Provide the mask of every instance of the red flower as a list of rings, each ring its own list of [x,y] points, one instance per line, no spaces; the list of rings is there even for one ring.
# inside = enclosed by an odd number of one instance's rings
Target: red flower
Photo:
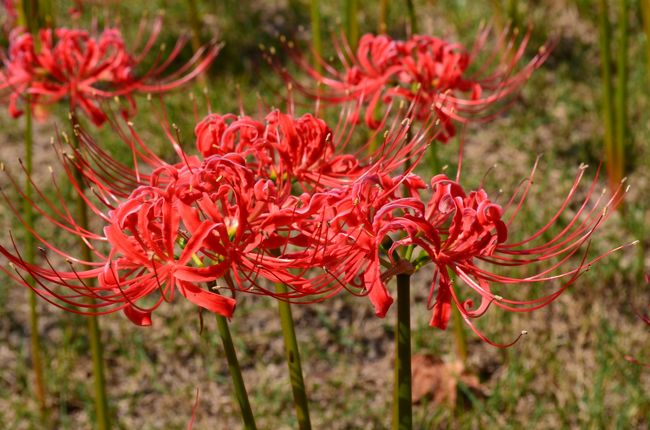
[[[155,24],[152,33],[139,54],[133,54],[128,51],[118,29],[106,29],[97,37],[84,30],[60,28],[39,30],[39,50],[36,50],[32,34],[20,29],[12,30],[8,55],[4,60],[5,69],[0,78],[0,88],[9,92],[9,111],[15,118],[23,113],[17,103],[22,96],[30,95],[30,108],[55,103],[65,98],[69,100],[71,110],[82,109],[97,126],[103,124],[107,118],[100,105],[102,100],[119,96],[125,97],[130,107],[122,112],[129,117],[135,110],[134,92],[166,92],[187,82],[205,70],[218,53],[219,46],[213,45],[197,53],[185,66],[165,77],[160,76],[178,55],[186,40],[181,39],[164,61],[157,60],[147,72],[139,73],[135,70],[152,48],[161,29],[161,23],[159,19]]]
[[[489,32],[484,30],[479,36],[472,50],[468,52],[462,45],[430,36],[416,35],[405,41],[395,40],[389,36],[367,34],[361,37],[356,52],[352,52],[346,42],[336,43],[341,69],[326,63],[321,59],[317,60],[326,72],[322,73],[306,62],[300,54],[291,49],[297,62],[319,86],[317,90],[310,85],[304,85],[291,77],[285,69],[281,68],[282,74],[302,91],[321,100],[333,103],[366,101],[365,120],[368,126],[376,129],[379,125],[375,117],[379,103],[387,103],[395,99],[401,99],[414,104],[414,118],[421,120],[427,118],[433,108],[444,129],[436,138],[444,143],[456,133],[453,121],[465,123],[471,120],[490,120],[499,110],[497,103],[506,100],[522,86],[533,71],[545,61],[550,51],[549,46],[543,47],[537,56],[519,70],[517,64],[523,56],[530,34],[526,34],[522,42],[518,45],[504,34],[500,36],[494,51],[487,55],[488,60],[482,64],[476,64],[480,52],[484,46]],[[469,72],[470,66],[481,71],[478,75]]]
[[[195,127],[196,147],[204,157],[216,154],[239,153],[246,157],[249,165],[257,172],[258,176],[275,180],[280,187],[284,182],[297,183],[306,191],[349,184],[370,171],[382,174],[393,171],[403,164],[406,158],[417,159],[426,147],[422,142],[423,136],[429,129],[425,129],[409,137],[406,132],[410,124],[407,118],[400,126],[393,124],[383,138],[383,142],[373,154],[368,155],[366,150],[369,141],[380,138],[375,135],[369,137],[367,143],[353,154],[344,153],[350,141],[353,130],[339,124],[333,130],[321,119],[309,113],[298,117],[273,110],[261,122],[245,116],[210,114]]]
[[[427,207],[425,218],[426,224],[418,236],[413,237],[413,243],[424,248],[435,268],[428,302],[433,311],[430,325],[444,329],[448,324],[452,301],[473,330],[483,339],[491,343],[473,325],[470,320],[480,316],[492,305],[514,312],[527,312],[541,308],[554,300],[594,263],[622,247],[616,248],[589,260],[586,251],[581,251],[592,235],[622,198],[624,194],[620,186],[609,200],[604,199],[604,194],[591,203],[591,197],[596,185],[597,175],[591,185],[585,198],[566,226],[549,240],[541,241],[541,236],[548,232],[568,206],[576,192],[585,170],[582,166],[564,203],[546,225],[523,240],[508,243],[508,230],[512,230],[512,224],[529,190],[535,169],[525,186],[518,201],[513,196],[506,208],[514,208],[509,220],[505,221],[502,207],[492,202],[483,189],[466,193],[459,184],[440,174],[431,180],[433,195]],[[517,300],[503,297],[493,289],[499,285],[543,283],[554,280],[564,280],[560,287],[541,297],[528,300]],[[521,277],[503,275],[485,268],[486,264],[495,267],[517,267],[532,266],[537,273]],[[460,285],[467,286],[479,296],[480,304],[475,309],[473,299],[463,300],[458,293]],[[563,269],[574,256],[579,257],[579,263],[567,269]],[[458,285],[454,285],[452,275],[460,279]]]

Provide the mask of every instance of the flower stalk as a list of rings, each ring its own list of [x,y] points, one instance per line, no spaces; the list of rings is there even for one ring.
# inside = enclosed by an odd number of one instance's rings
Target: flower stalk
[[[232,339],[227,320],[224,316],[216,314],[217,325],[219,334],[221,339],[228,364],[229,371],[231,376],[236,397],[239,404],[245,429],[248,430],[255,430],[256,426],[244,382]]]
[[[42,424],[46,424],[48,420],[48,415],[43,371],[42,350],[38,327],[38,323],[39,317],[37,307],[37,301],[35,292],[29,289],[30,329],[31,356],[34,373],[34,380],[36,393],[36,397],[38,401]],[[23,201],[23,205],[24,219],[27,226],[32,227],[34,215],[30,202],[33,192],[30,179],[33,168],[33,128],[32,115],[29,110],[25,116],[24,148],[25,160],[24,164],[27,175],[25,182],[25,194],[28,198]],[[35,259],[35,246],[34,237],[30,234],[26,234],[25,239],[25,260],[29,263],[34,265]],[[27,281],[32,287],[35,283],[33,278],[28,277]]]
[[[395,336],[396,357],[394,371],[395,378],[394,387],[393,426],[393,430],[408,430],[412,429],[412,385],[411,362],[411,338],[410,315],[410,274],[402,274],[397,274],[397,316]]]
[[[409,19],[409,26],[407,29],[407,35],[411,36],[418,33],[417,17],[416,16],[413,0],[406,0],[407,7]]]
[[[200,50],[202,45],[201,42],[201,30],[202,26],[199,17],[198,12],[198,8],[196,0],[187,0],[188,12],[189,16],[190,24],[192,28],[192,35],[191,44],[194,53]]]
[[[316,70],[320,72],[322,68],[320,63],[322,56],[322,46],[320,24],[320,5],[319,0],[310,0],[310,18],[312,38],[312,51],[315,58],[314,62]]]
[[[604,145],[604,152],[610,185],[617,183],[623,175],[618,170],[618,165],[616,158],[615,144],[616,140],[615,111],[614,90],[612,80],[611,28],[609,18],[609,11],[607,0],[599,0],[598,4],[599,10],[599,40],[601,56],[601,70],[603,107]]]
[[[456,351],[457,357],[463,364],[467,364],[468,352],[467,335],[464,327],[463,318],[458,308],[454,307],[453,311],[452,311],[454,327],[454,335],[456,342]]]
[[[628,142],[627,127],[627,88],[628,66],[627,52],[628,48],[628,0],[619,0],[618,40],[617,55],[617,70],[616,103],[616,134],[614,154],[615,159],[613,160],[617,174],[616,183],[620,181],[625,174],[625,149]]]
[[[389,3],[388,0],[380,0],[379,18],[378,27],[378,34],[383,34],[387,33],[388,26],[387,23],[387,19],[389,7]]]
[[[645,34],[646,40],[646,51],[647,61],[646,65],[647,77],[650,84],[650,0],[640,0],[640,4],[642,15],[642,19],[643,29]]]
[[[87,316],[87,332],[93,365],[94,393],[96,429],[101,430],[109,430],[111,427],[106,389],[106,384],[104,368],[103,347],[101,340],[101,330],[96,316]],[[82,196],[76,196],[76,214],[79,226],[84,230],[89,230],[88,209]],[[73,128],[72,133],[72,141],[75,149],[79,149],[78,126],[78,121],[75,113],[71,113],[71,120]],[[90,248],[86,246],[82,238],[80,241],[82,259],[85,261],[92,261],[92,253]],[[83,193],[84,187],[84,180],[83,173],[76,168],[74,171],[74,178]],[[90,288],[94,283],[92,279],[87,279]],[[89,298],[87,299],[92,302],[95,299]]]
[[[30,289],[29,293],[31,358],[34,374],[34,384],[38,403],[41,423],[47,427],[48,418],[42,356],[42,347],[38,327],[39,316],[37,306],[37,299],[34,291]],[[33,225],[34,211],[30,202],[33,192],[30,178],[33,168],[33,117],[32,112],[27,112],[25,119],[24,142],[24,163],[26,175],[25,186],[25,194],[28,198],[23,201],[23,210],[24,222],[30,229]],[[32,33],[37,33],[39,26],[39,20],[38,0],[23,0],[19,3],[19,15],[21,23]],[[30,234],[25,234],[25,260],[31,264],[35,264],[35,244],[34,237]],[[34,277],[27,277],[27,283],[31,286],[35,285]],[[25,98],[29,105],[30,95],[26,93]]]
[[[289,371],[295,408],[298,422],[298,428],[302,430],[307,430],[311,429],[311,425],[308,404],[308,398],[304,382],[300,356],[291,309],[291,304],[283,300],[278,300],[279,313],[284,340],[285,354]],[[289,293],[286,285],[277,282],[276,287],[276,292],[281,295]]]
[[[346,36],[351,48],[355,50],[358,44],[359,36],[358,9],[358,0],[344,0],[344,21]]]

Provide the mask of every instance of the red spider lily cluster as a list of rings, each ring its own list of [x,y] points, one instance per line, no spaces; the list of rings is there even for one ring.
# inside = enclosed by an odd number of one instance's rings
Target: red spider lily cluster
[[[97,36],[85,30],[62,28],[40,30],[37,37],[21,28],[14,29],[10,34],[9,49],[3,60],[5,68],[0,75],[0,90],[8,93],[10,114],[15,117],[23,113],[18,102],[28,96],[29,108],[38,112],[37,108],[56,103],[63,99],[68,99],[71,111],[82,110],[96,126],[103,124],[107,117],[101,105],[102,100],[118,97],[127,99],[128,107],[122,111],[125,116],[132,116],[135,112],[134,93],[153,93],[166,92],[191,80],[206,69],[216,56],[220,47],[214,44],[201,50],[183,67],[167,76],[161,76],[177,57],[186,41],[179,38],[177,45],[163,58],[159,55],[146,71],[137,71],[138,67],[151,51],[161,30],[162,22],[158,19],[139,53],[132,53],[127,48],[120,31],[115,28],[107,28]]]
[[[229,317],[234,313],[237,293],[260,294],[291,302],[307,303],[324,300],[344,290],[369,298],[378,316],[385,316],[393,301],[388,283],[393,276],[433,267],[427,305],[432,312],[431,325],[445,330],[454,304],[472,329],[489,342],[471,323],[493,305],[512,312],[533,311],[551,302],[595,262],[614,251],[590,259],[582,247],[624,195],[620,186],[610,198],[593,198],[597,175],[567,225],[551,236],[553,225],[574,200],[585,168],[581,168],[565,201],[546,225],[523,240],[508,241],[532,182],[532,173],[504,207],[491,200],[484,188],[468,191],[458,181],[439,174],[428,181],[413,172],[429,143],[446,140],[455,133],[453,121],[465,122],[470,118],[488,119],[499,108],[497,103],[512,95],[549,53],[544,49],[517,72],[529,35],[518,45],[503,35],[497,45],[506,50],[468,74],[489,33],[483,31],[473,52],[434,37],[416,36],[404,42],[384,36],[363,36],[354,55],[346,45],[338,49],[344,71],[323,63],[325,75],[304,63],[310,77],[327,88],[312,92],[325,102],[349,103],[334,128],[316,115],[271,110],[261,119],[235,114],[210,114],[195,125],[197,156],[185,152],[169,127],[163,127],[180,160],[173,165],[160,159],[144,143],[130,123],[127,130],[101,108],[101,98],[125,96],[133,105],[133,91],[166,91],[194,77],[217,55],[213,46],[175,74],[153,84],[147,83],[168,66],[180,49],[139,77],[133,70],[154,44],[159,28],[146,43],[140,56],[129,55],[117,30],[107,30],[96,40],[83,30],[41,30],[38,51],[30,34],[14,31],[3,77],[13,115],[21,114],[15,103],[25,93],[33,105],[52,103],[64,97],[98,124],[108,120],[131,149],[134,166],[121,165],[101,148],[85,130],[75,125],[77,146],[58,146],[61,160],[72,186],[103,224],[101,235],[82,227],[67,208],[63,198],[48,199],[41,193],[29,202],[60,229],[81,238],[94,255],[93,261],[82,260],[52,244],[26,224],[26,228],[41,242],[44,267],[25,262],[17,247],[0,247],[0,251],[12,264],[4,272],[55,305],[74,312],[95,316],[121,310],[137,325],[150,325],[152,311],[179,294],[201,308]],[[507,296],[507,286],[547,282],[560,279],[559,287],[537,298],[525,300]],[[397,98],[407,101],[410,108],[398,110],[395,121],[389,109],[377,120],[377,109]],[[364,144],[355,143],[358,114],[362,111],[371,130]],[[510,274],[528,266],[526,277]],[[274,287],[278,282],[289,287],[279,294]],[[3,193],[9,206],[19,215],[9,196]],[[570,269],[563,269],[576,256],[577,261]],[[421,126],[414,134],[411,129],[413,122]]]
[[[338,104],[344,101],[362,101],[366,105],[364,118],[367,125],[375,129],[380,125],[375,116],[381,105],[396,99],[417,103],[414,117],[421,120],[429,116],[429,112],[433,107],[443,126],[443,132],[437,134],[437,141],[446,142],[457,133],[454,122],[483,121],[491,119],[499,110],[500,102],[507,101],[548,57],[551,46],[543,46],[537,55],[523,67],[517,68],[527,45],[531,33],[526,34],[520,44],[516,43],[516,31],[510,37],[507,31],[498,36],[493,50],[482,62],[480,56],[491,32],[486,29],[480,33],[471,52],[460,44],[425,35],[415,35],[406,40],[396,40],[387,35],[366,34],[360,39],[356,51],[352,50],[346,40],[334,41],[341,69],[317,57],[318,67],[308,63],[300,53],[292,49],[294,59],[311,79],[307,85],[294,78],[283,69],[283,75],[301,91],[325,101]]]
[[[122,310],[137,325],[151,325],[151,312],[164,302],[171,302],[176,292],[203,309],[231,317],[235,307],[236,293],[262,294],[298,304],[324,300],[344,290],[369,297],[379,317],[385,316],[393,301],[388,283],[391,276],[425,269],[431,262],[433,278],[427,304],[432,311],[431,326],[446,328],[452,303],[459,308],[469,325],[492,305],[515,312],[534,310],[551,302],[601,256],[589,260],[584,253],[573,268],[560,268],[575,256],[623,194],[619,188],[612,198],[591,199],[596,184],[595,179],[571,221],[552,239],[540,240],[572,201],[584,172],[582,167],[563,205],[546,225],[526,239],[508,243],[508,234],[532,184],[532,175],[504,207],[492,202],[483,188],[468,192],[457,182],[439,174],[428,183],[410,170],[395,175],[408,152],[416,163],[422,152],[422,140],[436,138],[431,128],[410,136],[410,120],[391,126],[378,150],[365,159],[340,152],[349,137],[339,137],[324,121],[308,114],[299,117],[273,110],[260,121],[247,116],[210,114],[195,126],[197,156],[184,153],[177,141],[172,141],[181,162],[168,165],[149,151],[130,124],[128,133],[138,171],[121,164],[104,154],[88,133],[77,127],[80,148],[59,148],[71,182],[79,192],[90,185],[98,201],[86,197],[88,205],[105,223],[101,236],[81,229],[62,201],[31,202],[57,226],[84,239],[95,255],[95,261],[82,261],[41,238],[46,268],[26,263],[16,248],[0,248],[15,270],[4,270],[24,285],[28,275],[37,280],[35,291],[47,300],[70,311],[94,315]],[[502,296],[509,284],[540,283],[555,279],[565,279],[557,289],[530,301]],[[517,278],[489,270],[498,266],[538,268],[536,274]],[[59,267],[47,249],[65,258],[70,264],[66,270]],[[404,248],[419,250],[414,258],[404,258]],[[275,283],[288,285],[288,293],[276,293]],[[73,171],[82,171],[85,184],[75,182]]]

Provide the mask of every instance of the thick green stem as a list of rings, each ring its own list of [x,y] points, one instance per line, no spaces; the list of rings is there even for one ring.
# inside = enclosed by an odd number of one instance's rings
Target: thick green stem
[[[410,36],[417,34],[418,32],[417,18],[414,5],[413,0],[406,0],[409,19],[409,27],[407,33]]]
[[[441,173],[442,165],[441,167],[440,159],[438,153],[438,144],[435,140],[429,147],[429,163],[428,167],[429,167],[431,171],[435,172],[435,174]]]
[[[616,118],[615,123],[616,135],[614,152],[616,169],[620,181],[625,174],[625,150],[628,138],[627,133],[627,93],[628,61],[627,57],[628,39],[628,0],[619,0],[619,40],[617,52],[617,77],[616,100]]]
[[[389,4],[388,0],[380,0],[379,18],[378,27],[378,34],[385,34],[388,28],[387,23],[388,10]]]
[[[358,0],[344,0],[344,16],[345,20],[344,22],[346,34],[350,47],[354,50],[356,49],[359,37],[358,10]]]
[[[234,388],[236,398],[239,404],[245,429],[250,430],[256,429],[256,425],[249,401],[241,371],[228,325],[227,319],[220,315],[216,315],[219,334],[221,338]]]
[[[292,389],[295,409],[298,421],[298,425],[299,429],[304,430],[312,429],[309,415],[308,400],[302,372],[300,355],[295,330],[290,303],[282,300],[278,300],[279,313],[284,340],[285,351]],[[279,282],[276,286],[276,292],[280,294],[285,294],[288,292],[287,287]]]
[[[104,369],[103,348],[101,341],[101,333],[97,317],[90,315],[87,319],[87,329],[93,365],[95,415],[96,426],[97,430],[108,430],[111,428],[109,412]],[[76,202],[76,214],[79,226],[85,230],[89,230],[88,209],[82,197],[77,195]],[[83,241],[80,241],[82,259],[86,261],[92,261],[92,254],[90,249]],[[72,118],[73,131],[72,129],[72,138],[75,148],[79,148],[79,144],[76,127],[78,123],[75,115],[73,113]],[[84,189],[83,173],[75,169],[74,172],[74,177],[82,193]],[[92,281],[88,280],[88,286],[92,286]]]
[[[468,353],[467,337],[462,316],[459,310],[455,306],[452,311],[454,326],[454,335],[456,343],[456,349],[457,357],[464,365],[467,363]]]
[[[601,73],[603,97],[603,115],[604,137],[604,150],[608,175],[611,185],[618,182],[617,176],[614,147],[615,136],[614,115],[614,98],[612,81],[611,58],[611,32],[609,20],[609,12],[607,4],[607,0],[599,0],[599,38],[601,57]]]
[[[319,0],[310,0],[310,18],[312,38],[312,48],[313,54],[315,58],[314,64],[317,71],[320,72],[322,69],[321,60],[322,62],[322,45],[321,41],[320,16],[320,7]]]
[[[46,404],[46,398],[44,378],[43,373],[42,350],[40,338],[38,330],[38,323],[39,317],[37,307],[37,300],[35,292],[29,289],[30,327],[31,355],[34,374],[35,393],[38,401],[42,424],[46,427],[48,419],[48,412]],[[24,148],[24,165],[27,176],[25,183],[24,191],[26,197],[23,201],[23,216],[25,224],[30,228],[33,226],[33,220],[34,216],[31,201],[33,192],[31,182],[30,182],[33,166],[33,138],[32,115],[30,104],[29,95],[26,96]],[[28,232],[25,233],[25,244],[24,257],[26,262],[33,265],[35,261],[35,247],[34,236]],[[34,279],[27,276],[27,282],[34,287]]]
[[[642,13],[642,19],[643,27],[645,35],[646,57],[646,69],[648,81],[650,84],[650,0],[640,0],[640,4]]]
[[[507,10],[508,16],[508,18],[512,27],[513,28],[514,28],[518,27],[519,23],[519,14],[518,1],[516,0],[508,0]]]
[[[96,424],[98,430],[107,430],[111,428],[109,414],[104,370],[103,351],[103,347],[101,341],[101,334],[97,317],[91,316],[87,318],[87,327],[93,364],[94,390],[96,413]]]
[[[192,47],[194,52],[197,52],[201,47],[201,22],[199,18],[197,4],[196,0],[187,0],[188,12],[189,16],[190,24],[192,28],[192,36],[191,41]]]
[[[19,25],[27,29],[31,34],[36,34],[42,26],[39,11],[39,0],[22,0],[18,3],[19,7]]]
[[[395,370],[393,417],[393,430],[412,430],[412,385],[411,362],[411,339],[410,316],[410,274],[399,274],[397,277],[397,318],[395,334],[395,345],[396,349]]]

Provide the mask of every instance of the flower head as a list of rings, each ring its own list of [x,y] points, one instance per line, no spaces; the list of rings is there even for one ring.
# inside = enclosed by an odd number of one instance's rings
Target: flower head
[[[543,47],[531,61],[517,71],[517,65],[522,59],[530,34],[526,34],[523,40],[517,46],[514,35],[510,41],[505,33],[499,36],[494,51],[487,55],[488,59],[479,65],[479,54],[486,42],[489,31],[481,32],[472,50],[468,51],[460,44],[425,35],[415,35],[406,40],[397,40],[387,35],[367,34],[361,37],[356,51],[352,51],[345,40],[336,44],[341,68],[317,58],[325,72],[321,73],[298,53],[292,49],[296,61],[319,86],[316,90],[312,85],[303,84],[282,69],[282,75],[300,90],[323,101],[337,104],[342,102],[363,100],[365,104],[365,121],[372,129],[380,126],[375,117],[382,104],[399,98],[415,105],[414,118],[421,120],[428,117],[432,108],[444,129],[437,135],[437,140],[445,142],[456,133],[454,121],[465,123],[472,120],[488,120],[499,111],[499,102],[506,100],[522,86],[534,70],[544,62],[550,51],[549,46]]]
[[[607,218],[624,194],[621,185],[608,200],[603,193],[592,202],[592,196],[598,175],[591,184],[585,197],[566,226],[548,240],[541,240],[542,236],[550,233],[551,228],[565,211],[576,193],[586,166],[582,166],[563,204],[544,226],[524,239],[516,242],[509,240],[515,218],[529,191],[535,169],[526,183],[518,201],[513,197],[504,208],[490,200],[486,192],[480,189],[466,193],[459,184],[442,175],[435,176],[431,182],[433,194],[425,213],[426,227],[412,240],[423,248],[435,269],[428,304],[432,309],[431,325],[444,329],[448,324],[452,302],[458,308],[466,321],[478,335],[487,340],[473,326],[471,319],[479,317],[492,305],[512,312],[527,312],[546,306],[554,300],[593,264],[621,247],[609,251],[602,255],[589,259],[585,249],[592,235]],[[559,287],[544,295],[533,299],[519,300],[505,297],[505,286],[548,283],[555,280],[563,281]],[[477,308],[472,299],[462,300],[460,293],[460,285],[470,288],[481,300]],[[520,268],[529,266],[527,276],[501,275],[504,268]],[[569,265],[571,257],[576,257],[578,262],[573,266]],[[508,210],[512,211],[508,219],[504,218]]]
[[[213,45],[196,54],[190,62],[176,72],[163,77],[163,73],[178,55],[185,42],[182,38],[164,61],[156,61],[151,68],[143,73],[136,70],[153,46],[160,30],[161,21],[157,21],[150,37],[140,54],[133,54],[126,47],[120,31],[110,27],[97,36],[85,30],[61,28],[39,30],[37,42],[32,34],[21,29],[11,31],[9,50],[4,59],[5,69],[0,76],[0,89],[9,93],[9,111],[15,118],[23,113],[18,102],[27,95],[30,109],[59,102],[62,98],[68,100],[72,111],[80,109],[97,125],[103,124],[107,118],[101,106],[101,101],[118,96],[127,99],[129,107],[122,112],[127,116],[132,115],[135,109],[134,92],[165,92],[185,83],[206,69],[218,53],[219,46]]]

